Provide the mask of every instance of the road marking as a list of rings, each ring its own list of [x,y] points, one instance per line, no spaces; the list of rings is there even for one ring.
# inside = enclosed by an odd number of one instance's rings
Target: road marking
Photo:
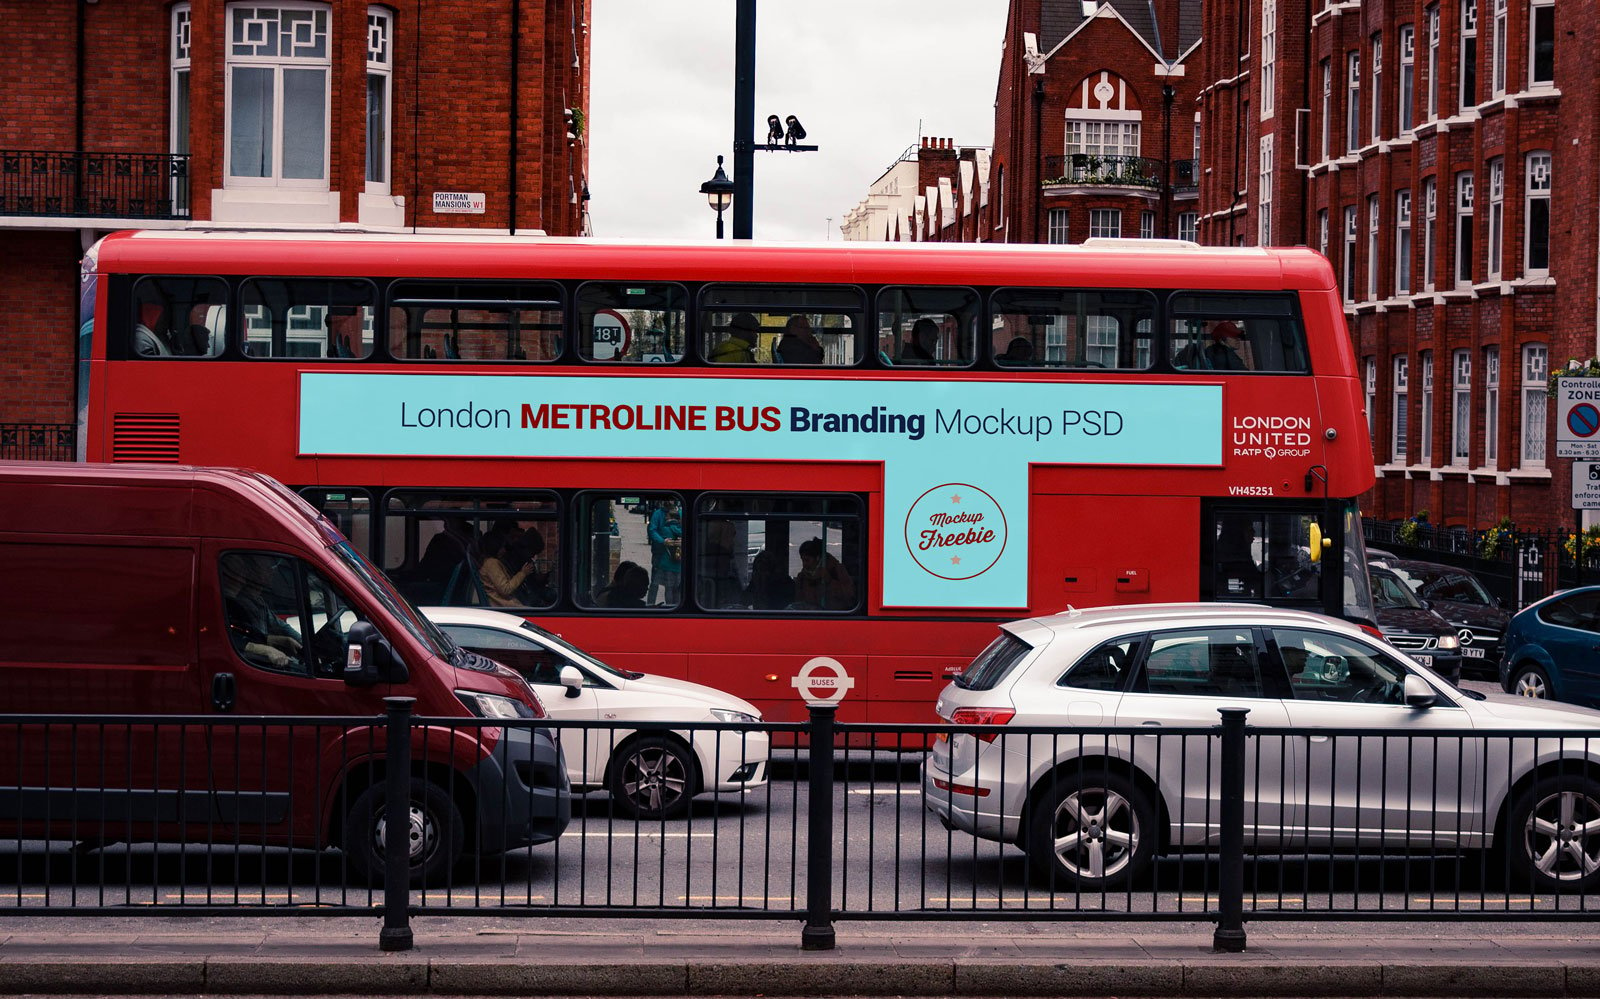
[[[761,904],[783,902],[792,903],[792,897],[782,896],[749,897],[729,896],[691,895],[693,896],[678,896],[678,900],[684,902],[694,901],[705,902],[733,902],[741,904]]]
[[[670,838],[712,838],[718,834],[711,832],[661,832],[617,830],[590,831],[585,830],[582,835],[587,838],[615,839],[622,838],[653,839]]]
[[[850,789],[847,793],[858,795],[897,795],[916,796],[922,793],[921,788],[871,788],[867,789]]]

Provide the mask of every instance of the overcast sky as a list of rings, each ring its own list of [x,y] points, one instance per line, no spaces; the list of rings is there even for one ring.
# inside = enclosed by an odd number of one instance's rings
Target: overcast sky
[[[1007,0],[768,0],[757,5],[756,142],[764,141],[766,115],[797,115],[819,151],[808,153],[755,152],[755,238],[819,241],[838,238],[842,216],[864,198],[873,181],[922,135],[953,138],[959,146],[992,144],[993,108]],[[591,9],[590,189],[593,230],[599,237],[713,239],[716,218],[698,187],[713,175],[720,153],[732,178],[735,0],[595,0]],[[732,212],[724,215],[731,236]]]

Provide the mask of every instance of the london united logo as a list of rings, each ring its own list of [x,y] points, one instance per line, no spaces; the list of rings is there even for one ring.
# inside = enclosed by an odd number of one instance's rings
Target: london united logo
[[[980,575],[996,564],[1004,549],[1007,538],[1006,518],[999,504],[984,490],[967,483],[947,483],[928,490],[913,503],[906,520],[905,538],[909,553],[924,570],[937,577],[950,580],[966,580]]]

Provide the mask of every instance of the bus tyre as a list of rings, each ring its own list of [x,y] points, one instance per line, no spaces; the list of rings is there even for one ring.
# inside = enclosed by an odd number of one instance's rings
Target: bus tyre
[[[433,783],[414,777],[410,783],[408,843],[410,879],[411,887],[437,886],[444,883],[462,855],[465,838],[464,824],[459,808],[446,792]],[[352,876],[359,882],[376,886],[384,883],[384,845],[387,828],[384,812],[387,791],[384,783],[380,782],[366,789],[350,807],[344,827],[344,848]]]
[[[1516,800],[1506,824],[1511,875],[1540,893],[1588,893],[1600,882],[1600,782],[1577,773],[1556,775],[1538,780]]]
[[[1122,888],[1150,864],[1157,835],[1155,812],[1145,793],[1124,777],[1104,772],[1065,773],[1047,788],[1031,811],[1027,850],[1031,866],[1054,888],[1097,892]]]
[[[686,812],[696,788],[696,765],[690,750],[679,741],[663,736],[646,736],[627,744],[612,762],[609,784],[610,795],[621,812],[638,819],[667,819],[680,817]]]
[[[1530,663],[1518,665],[1512,672],[1511,679],[1508,685],[1508,692],[1519,696],[1537,699],[1551,699],[1549,680],[1544,670],[1538,666]]]

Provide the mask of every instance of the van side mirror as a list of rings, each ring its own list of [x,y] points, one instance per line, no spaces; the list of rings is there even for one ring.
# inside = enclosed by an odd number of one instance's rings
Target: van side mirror
[[[1408,674],[1405,678],[1403,686],[1404,701],[1410,707],[1417,709],[1427,709],[1435,704],[1437,696],[1432,687],[1422,678],[1413,674]]]
[[[559,672],[559,683],[566,688],[565,695],[568,699],[580,696],[584,684],[582,672],[575,666],[569,664],[562,667]]]
[[[381,683],[404,683],[410,678],[406,666],[395,654],[391,645],[371,622],[357,620],[347,632],[347,653],[343,679],[349,686],[368,687]]]

